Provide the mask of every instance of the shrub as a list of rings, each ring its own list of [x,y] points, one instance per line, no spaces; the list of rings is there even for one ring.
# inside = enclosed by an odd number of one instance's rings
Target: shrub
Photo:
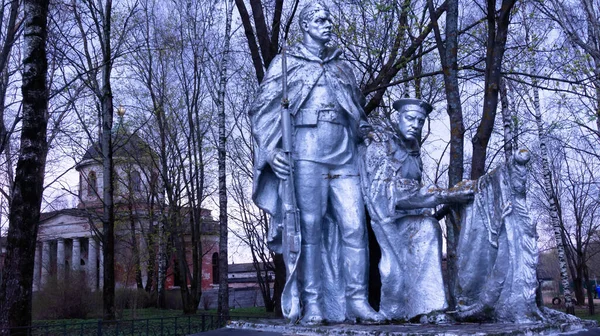
[[[88,286],[84,273],[74,274],[72,273],[64,280],[60,280],[55,277],[50,278],[41,291],[34,292],[33,299],[33,318],[38,320],[49,319],[82,319],[101,316],[102,312],[102,295],[101,291],[92,292]]]

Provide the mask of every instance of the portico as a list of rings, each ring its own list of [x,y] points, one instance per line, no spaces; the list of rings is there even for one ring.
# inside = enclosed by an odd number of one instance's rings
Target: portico
[[[93,237],[89,235],[85,236],[80,236],[53,238],[45,237],[41,235],[36,251],[34,270],[34,291],[40,290],[53,278],[60,282],[65,281],[75,281],[78,275],[84,276],[84,281],[86,281],[90,289],[95,290],[99,288],[99,276],[100,272],[99,267],[99,257],[102,253],[102,248],[100,243]]]

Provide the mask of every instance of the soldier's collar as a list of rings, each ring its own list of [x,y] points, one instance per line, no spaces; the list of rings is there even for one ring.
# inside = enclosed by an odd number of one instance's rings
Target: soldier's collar
[[[408,141],[399,135],[395,132],[393,132],[392,135],[392,141],[394,141],[397,145],[403,149],[411,156],[419,156],[420,154],[420,144],[417,142]]]
[[[343,52],[339,49],[334,47],[330,47],[326,46],[323,52],[324,56],[322,59],[315,55],[306,48],[301,42],[290,47],[287,53],[292,56],[301,58],[321,63],[325,63],[338,58]]]

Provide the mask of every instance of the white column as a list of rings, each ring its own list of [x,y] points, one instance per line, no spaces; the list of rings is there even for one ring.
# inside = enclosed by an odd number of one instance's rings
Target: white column
[[[88,254],[87,269],[87,273],[88,283],[91,290],[96,290],[97,268],[97,247],[98,245],[93,237],[89,237]]]
[[[74,271],[79,271],[80,269],[80,261],[81,257],[80,242],[79,238],[73,238],[72,250],[72,254],[71,269]]]
[[[51,265],[50,264],[50,241],[43,241],[42,246],[42,254],[41,258],[42,262],[41,269],[41,288],[42,288],[47,284]]]
[[[60,282],[61,281],[65,279],[65,243],[63,238],[59,238],[57,241],[57,278]]]
[[[99,281],[98,288],[102,290],[103,286],[104,266],[103,262],[104,260],[103,251],[103,247],[101,243],[99,245]]]
[[[35,255],[34,262],[34,268],[33,287],[33,291],[37,291],[41,289],[40,283],[41,281],[40,277],[41,261],[42,247],[37,244],[36,245]]]

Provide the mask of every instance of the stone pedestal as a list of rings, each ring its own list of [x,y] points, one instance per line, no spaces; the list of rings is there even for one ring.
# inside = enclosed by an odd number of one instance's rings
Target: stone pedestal
[[[412,324],[408,323],[400,324],[365,325],[353,324],[338,324],[311,326],[292,325],[283,320],[267,319],[261,320],[231,321],[226,328],[236,332],[243,331],[252,331],[271,332],[278,335],[366,335],[406,336],[411,335],[434,336],[440,335],[449,336],[476,335],[480,336],[489,335],[555,335],[565,333],[573,334],[577,332],[586,330],[599,331],[595,321],[581,320],[574,317],[571,321],[558,321],[550,323],[532,323],[526,324],[504,323],[458,323],[436,324]]]

